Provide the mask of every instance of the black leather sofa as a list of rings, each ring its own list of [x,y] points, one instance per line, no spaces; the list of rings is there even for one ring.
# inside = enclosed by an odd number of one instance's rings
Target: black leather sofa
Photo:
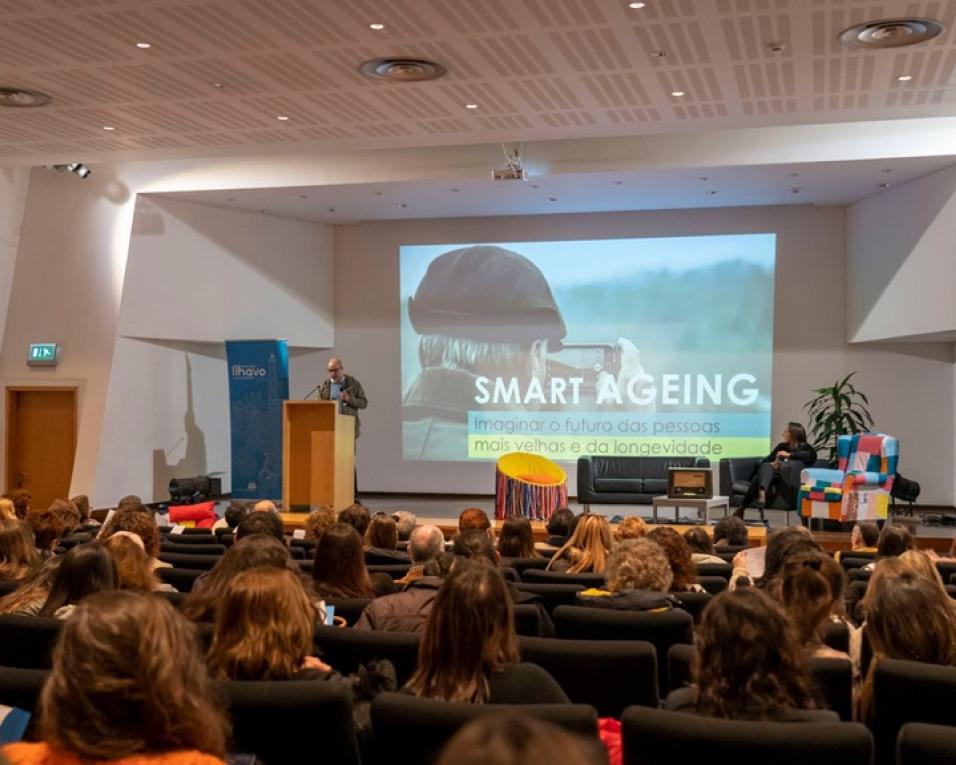
[[[617,457],[588,456],[577,459],[577,481],[578,501],[587,508],[592,504],[651,504],[653,497],[667,494],[668,472],[670,467],[710,467],[710,461],[705,458],[681,457]]]

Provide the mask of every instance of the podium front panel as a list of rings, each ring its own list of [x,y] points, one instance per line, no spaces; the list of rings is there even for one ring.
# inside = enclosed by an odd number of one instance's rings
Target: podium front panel
[[[283,507],[286,512],[305,512],[319,505],[328,505],[337,510],[343,509],[354,502],[354,418],[339,413],[337,402],[288,402],[284,403],[283,432],[284,449],[283,494]]]

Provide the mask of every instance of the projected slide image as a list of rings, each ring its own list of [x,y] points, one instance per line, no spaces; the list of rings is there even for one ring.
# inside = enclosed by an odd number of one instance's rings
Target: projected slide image
[[[508,452],[525,451],[571,462],[583,455],[728,457],[763,454],[769,451],[775,243],[774,234],[735,235],[572,241],[401,246],[400,253],[403,459],[437,461],[493,460]]]

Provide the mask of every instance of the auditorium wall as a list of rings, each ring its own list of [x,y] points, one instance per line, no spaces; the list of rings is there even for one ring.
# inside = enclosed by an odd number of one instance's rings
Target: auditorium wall
[[[2,339],[13,280],[16,259],[20,238],[20,232],[30,175],[29,168],[0,167],[0,339]],[[0,347],[0,355],[4,351]]]
[[[402,244],[715,234],[774,232],[778,235],[774,336],[773,433],[781,431],[787,420],[805,418],[801,408],[813,389],[856,369],[859,384],[870,396],[878,427],[902,439],[901,469],[924,484],[921,502],[951,505],[955,497],[952,479],[954,383],[951,348],[943,346],[870,347],[848,344],[845,303],[845,214],[842,208],[784,206],[697,210],[379,222],[336,228],[336,348],[349,370],[363,380],[371,402],[363,418],[363,434],[358,450],[358,468],[364,490],[466,492],[486,494],[493,492],[493,467],[488,464],[447,463],[440,466],[401,462],[399,357],[398,248]],[[300,375],[321,375],[321,355],[300,365]],[[687,312],[693,312],[693,296],[687,296]],[[571,490],[576,491],[572,469]]]

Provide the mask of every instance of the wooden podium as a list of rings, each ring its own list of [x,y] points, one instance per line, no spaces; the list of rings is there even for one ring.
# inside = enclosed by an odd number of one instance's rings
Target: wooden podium
[[[285,512],[307,512],[319,505],[328,505],[339,511],[354,503],[354,435],[355,421],[353,417],[339,413],[337,401],[285,401],[283,405],[283,508]]]

